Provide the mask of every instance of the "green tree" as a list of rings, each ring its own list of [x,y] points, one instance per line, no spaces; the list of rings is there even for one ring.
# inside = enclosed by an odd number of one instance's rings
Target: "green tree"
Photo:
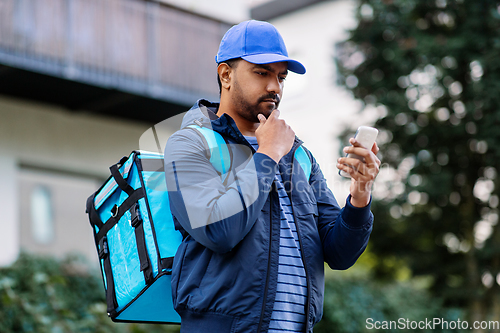
[[[179,331],[179,326],[165,325],[148,325],[113,323],[106,315],[106,304],[103,285],[101,277],[90,273],[88,266],[80,259],[73,257],[60,261],[53,259],[23,254],[12,266],[0,269],[0,332],[5,333],[23,332],[52,333],[71,333],[76,332],[103,333],[146,333],[171,333]]]
[[[500,230],[498,226],[500,139],[500,5],[497,0],[361,0],[357,12],[358,26],[352,31],[348,40],[339,46],[337,61],[342,83],[363,103],[367,112],[378,111],[381,115],[375,126],[380,129],[379,142],[384,166],[375,187],[376,201],[373,206],[376,222],[371,242],[371,250],[380,258],[374,267],[379,277],[391,277],[400,265],[407,265],[415,276],[429,276],[431,292],[445,300],[445,306],[467,308],[470,320],[500,319]]]
[[[314,328],[315,333],[327,333],[334,332],[338,333],[369,332],[377,331],[382,332],[400,332],[404,331],[433,332],[452,332],[442,328],[439,324],[434,327],[421,329],[411,329],[412,325],[423,321],[427,318],[442,318],[447,321],[455,321],[463,314],[457,309],[443,309],[440,300],[431,296],[416,280],[392,283],[386,283],[372,279],[368,273],[364,272],[353,274],[332,274],[326,279],[325,292],[324,312],[322,320]],[[453,332],[462,332],[462,330],[456,330]]]

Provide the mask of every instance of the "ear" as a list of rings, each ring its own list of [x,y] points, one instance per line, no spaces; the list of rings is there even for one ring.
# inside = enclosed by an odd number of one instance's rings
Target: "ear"
[[[222,89],[225,90],[223,89],[229,90],[231,85],[231,81],[233,73],[233,68],[229,67],[226,63],[220,63],[217,69],[220,81],[221,81]]]

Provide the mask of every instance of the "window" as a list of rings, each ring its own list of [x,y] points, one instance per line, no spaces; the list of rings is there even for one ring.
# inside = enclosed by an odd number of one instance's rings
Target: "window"
[[[51,243],[54,239],[54,232],[53,211],[51,194],[48,188],[42,185],[40,185],[33,188],[31,195],[30,209],[32,237],[37,243],[46,245]]]
[[[85,176],[76,175],[48,169],[43,169],[32,166],[22,166],[17,174],[19,189],[19,216],[20,226],[19,230],[20,246],[23,251],[44,255],[62,257],[66,254],[73,253],[82,254],[98,265],[93,234],[85,209],[86,199],[102,184],[103,180]]]

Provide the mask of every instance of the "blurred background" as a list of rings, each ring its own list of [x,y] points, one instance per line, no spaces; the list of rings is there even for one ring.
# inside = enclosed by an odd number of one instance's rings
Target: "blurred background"
[[[368,332],[366,320],[431,319],[500,321],[500,231],[498,227],[499,181],[497,176],[500,153],[499,108],[500,2],[491,0],[157,0],[0,0],[0,172],[2,212],[0,220],[0,332],[166,332],[179,330],[174,326],[114,324],[106,317],[104,295],[93,238],[84,207],[86,200],[109,175],[109,166],[139,147],[139,138],[150,126],[187,110],[199,98],[218,100],[215,57],[221,37],[231,25],[250,18],[272,22],[282,34],[290,55],[306,65],[306,75],[288,75],[280,113],[315,156],[341,206],[345,204],[349,183],[337,175],[336,161],[343,146],[359,125],[376,126],[380,131],[378,142],[383,166],[374,186],[373,210],[376,224],[367,250],[352,269],[342,272],[327,271],[324,317],[314,332]],[[436,328],[431,332],[497,332],[499,328],[470,329]],[[385,332],[398,332],[398,329],[380,329]]]

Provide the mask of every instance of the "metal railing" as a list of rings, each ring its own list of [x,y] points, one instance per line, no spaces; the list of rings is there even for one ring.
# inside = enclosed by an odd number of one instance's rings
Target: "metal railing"
[[[138,0],[0,0],[0,63],[97,85],[120,89],[179,103],[190,103],[194,97],[212,97],[217,94],[216,73],[214,59],[221,37],[229,26],[224,23],[150,1]]]

